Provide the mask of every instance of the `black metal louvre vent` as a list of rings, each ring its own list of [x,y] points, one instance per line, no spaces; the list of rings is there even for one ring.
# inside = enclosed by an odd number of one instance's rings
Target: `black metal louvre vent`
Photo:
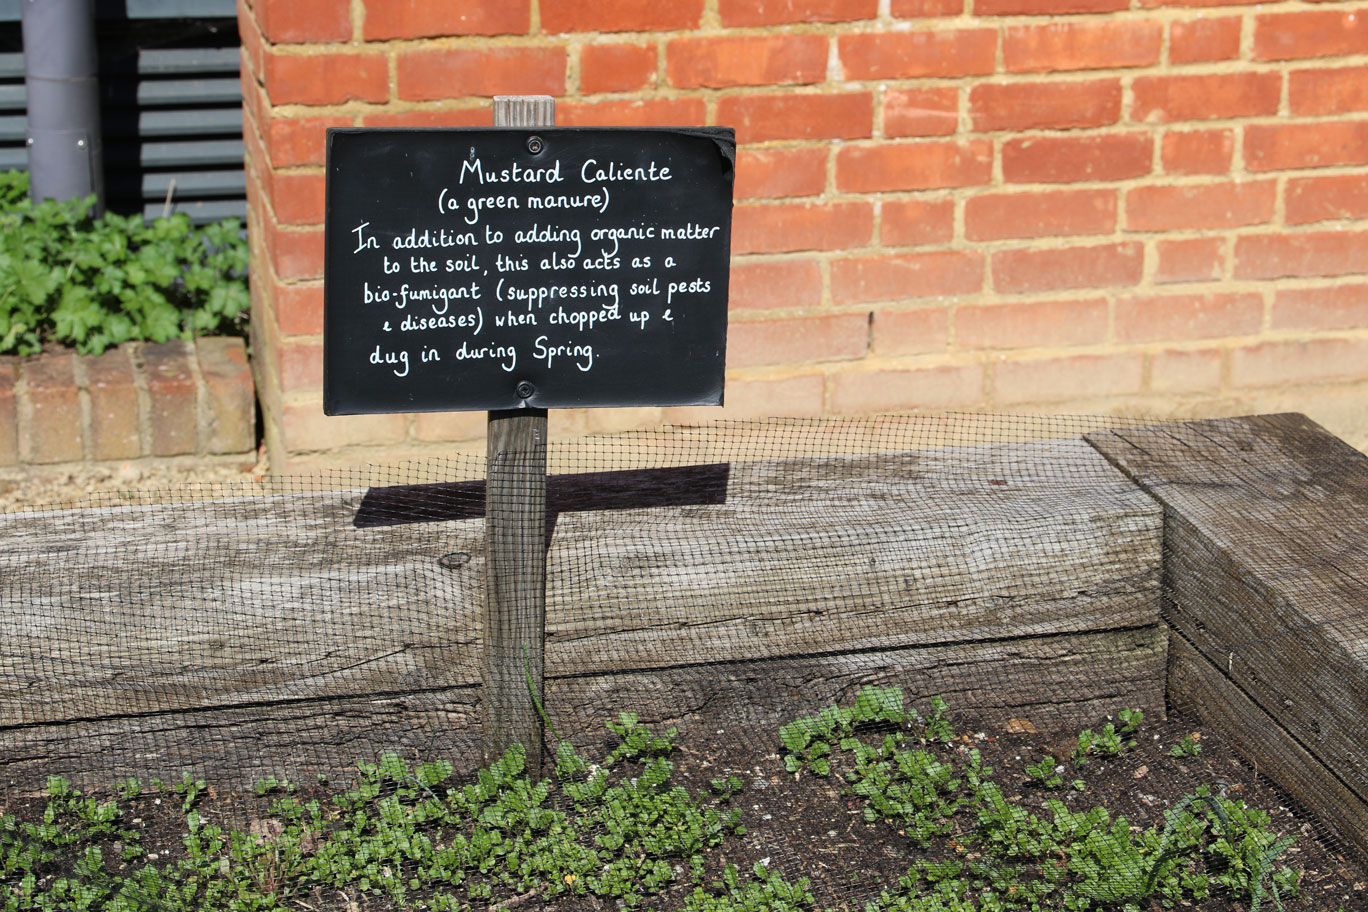
[[[239,39],[232,0],[177,0],[173,2],[129,1],[97,4],[106,195],[109,210],[125,214],[141,212],[148,218],[181,211],[200,224],[232,216],[246,219]],[[0,0],[0,170],[27,169],[24,67],[18,0]]]

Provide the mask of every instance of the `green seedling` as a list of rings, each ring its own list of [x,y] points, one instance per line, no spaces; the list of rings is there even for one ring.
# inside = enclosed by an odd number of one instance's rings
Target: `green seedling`
[[[699,887],[686,899],[682,912],[798,912],[812,908],[814,899],[809,890],[810,882],[806,877],[790,884],[779,874],[770,870],[762,863],[756,863],[751,872],[753,876],[743,880],[735,865],[729,864],[725,866],[720,880],[713,883],[711,893]]]
[[[257,779],[254,784],[254,790],[257,794],[262,796],[278,790],[288,792],[292,792],[294,788],[293,784],[286,779],[269,775]]]
[[[1170,755],[1176,758],[1189,758],[1197,756],[1203,750],[1200,742],[1191,735],[1186,735],[1181,739],[1170,747]]]
[[[635,713],[621,712],[617,721],[607,723],[607,727],[622,739],[622,743],[612,751],[605,763],[607,765],[623,760],[634,760],[668,756],[674,750],[677,730],[673,728],[669,729],[662,735],[655,734],[648,728],[639,724],[639,718]]]
[[[1296,843],[1296,837],[1292,835],[1279,837],[1272,830],[1268,813],[1248,806],[1241,800],[1230,800],[1220,795],[1211,795],[1209,790],[1198,790],[1209,812],[1212,828],[1217,835],[1208,848],[1210,854],[1224,863],[1224,870],[1215,876],[1216,881],[1249,900],[1249,912],[1259,912],[1265,899],[1271,895],[1278,912],[1283,912],[1282,897],[1296,895],[1301,875],[1288,867],[1274,868],[1275,861]]]
[[[939,695],[930,698],[931,715],[925,720],[913,709],[904,707],[901,688],[868,685],[861,688],[852,706],[829,706],[814,716],[801,718],[782,726],[779,733],[781,742],[786,749],[784,761],[786,771],[795,773],[806,769],[821,777],[831,773],[830,756],[834,747],[857,752],[862,749],[856,733],[899,727],[905,723],[922,726],[922,741],[944,743],[953,739],[955,732],[946,715],[949,707]],[[900,744],[905,735],[899,729],[887,735]]]
[[[850,722],[856,725],[884,723],[894,725],[917,718],[915,711],[903,709],[903,693],[901,688],[893,687],[882,688],[871,685],[861,687],[857,694]]]
[[[1063,787],[1064,781],[1061,775],[1063,767],[1058,766],[1054,757],[1047,755],[1036,763],[1025,766],[1025,771],[1030,779],[1038,783],[1047,789],[1055,789]]]
[[[348,790],[305,802],[278,780],[266,783],[273,826],[248,832],[212,825],[198,805],[211,794],[203,780],[183,776],[171,807],[182,814],[182,855],[151,861],[122,822],[118,802],[90,797],[54,776],[42,816],[29,822],[0,814],[0,912],[286,912],[302,896],[345,896],[347,907],[417,912],[465,912],[522,897],[553,908],[561,897],[584,897],[571,902],[630,910],[683,906],[689,912],[815,912],[807,881],[790,882],[768,867],[711,869],[707,859],[741,828],[741,808],[729,806],[745,786],[741,775],[717,776],[697,795],[674,781],[675,765],[690,755],[628,715],[607,723],[618,740],[595,764],[557,736],[557,773],[532,782],[519,745],[463,783],[445,758],[412,763],[392,751],[360,764]],[[1074,811],[1052,796],[1037,809],[1005,796],[977,751],[927,738],[920,719],[886,693],[798,720],[809,737],[800,752],[820,738],[863,818],[919,858],[865,912],[1147,912],[1151,909],[1199,908],[1217,886],[1246,912],[1274,912],[1299,890],[1299,874],[1281,862],[1295,838],[1274,832],[1268,814],[1202,788],[1179,801],[1148,827],[1099,807]],[[1027,775],[1052,789],[1063,788],[1062,768],[1052,757],[1030,764]],[[1094,757],[1108,734],[1104,727],[1090,744]],[[930,713],[944,721],[948,712],[942,700]],[[1132,720],[1119,716],[1118,741]]]
[[[358,765],[353,786],[329,800],[303,801],[281,788],[281,781],[259,783],[273,798],[268,812],[278,825],[266,835],[223,829],[206,822],[195,805],[209,792],[205,782],[186,776],[176,790],[182,797],[184,858],[173,863],[140,861],[118,875],[107,864],[109,840],[125,837],[116,829],[104,834],[97,826],[118,824],[116,804],[87,799],[62,779],[51,780],[47,821],[33,825],[0,817],[0,911],[65,912],[86,908],[106,912],[284,912],[276,897],[307,889],[343,892],[361,906],[436,912],[464,911],[499,894],[587,894],[632,910],[680,881],[703,882],[706,851],[740,832],[741,809],[724,806],[744,786],[740,776],[718,777],[717,796],[693,794],[671,782],[673,763],[665,757],[644,755],[667,750],[651,735],[614,769],[574,761],[577,781],[529,780],[521,748],[516,746],[463,787],[450,784],[453,766],[443,759],[411,764],[392,751]],[[641,726],[619,718],[609,728],[628,739],[640,737]],[[42,875],[63,856],[68,875],[54,879]],[[132,905],[118,904],[135,893],[140,898]]]
[[[744,789],[744,782],[740,777],[733,775],[714,778],[710,781],[710,788],[718,794],[721,800],[726,801]]]
[[[175,787],[175,791],[182,796],[182,809],[188,812],[195,806],[202,794],[207,788],[206,780],[194,776],[187,772],[182,775],[181,783]]]
[[[961,783],[953,763],[943,762],[926,750],[898,748],[887,743],[885,749],[863,753],[857,758],[855,768],[847,774],[854,794],[865,799],[864,817],[866,821],[887,820],[896,823],[904,834],[921,846],[929,845],[932,839],[945,832],[958,804]]]
[[[1276,837],[1263,817],[1201,788],[1166,811],[1162,821],[1145,829],[1100,807],[1074,813],[1058,800],[1045,801],[1045,816],[1006,798],[976,755],[953,771],[953,793],[940,795],[939,803],[907,801],[909,781],[927,782],[928,760],[906,764],[912,752],[861,744],[849,750],[854,768],[846,773],[856,796],[866,798],[865,820],[890,822],[919,849],[960,852],[958,858],[943,862],[918,862],[894,888],[867,905],[866,912],[1124,912],[1200,905],[1218,884],[1249,903],[1250,912],[1271,901],[1278,906],[1297,889],[1297,874],[1275,862],[1292,844],[1293,836]],[[1117,724],[1081,732],[1075,759],[1081,764],[1091,757],[1113,756],[1134,745],[1125,737],[1143,723],[1139,711],[1119,712]],[[1055,758],[1046,757],[1027,765],[1027,775],[1046,788],[1062,788],[1065,780]],[[1082,792],[1085,783],[1076,779],[1070,784]]]
[[[1072,753],[1072,759],[1075,767],[1083,767],[1091,757],[1113,757],[1136,745],[1136,740],[1125,740],[1112,723],[1108,721],[1099,732],[1094,732],[1090,729],[1084,729],[1079,733],[1076,746]]]
[[[930,698],[931,714],[926,720],[924,732],[927,740],[943,743],[951,741],[955,736],[955,731],[947,717],[949,707],[942,697],[938,695]]]
[[[820,776],[828,776],[831,770],[829,758],[832,749],[830,743],[820,734],[823,730],[816,719],[805,718],[786,724],[779,729],[780,740],[788,752],[784,757],[784,767],[787,772],[796,773],[805,768]]]

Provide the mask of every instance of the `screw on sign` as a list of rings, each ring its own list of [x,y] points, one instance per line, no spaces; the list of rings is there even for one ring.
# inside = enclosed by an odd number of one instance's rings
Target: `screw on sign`
[[[546,408],[722,405],[735,141],[727,128],[555,128],[553,99],[540,95],[495,98],[494,129],[331,129],[328,136],[325,236],[324,409],[328,415],[463,410],[488,410],[486,607],[483,716],[485,759],[497,759],[513,742],[522,744],[535,774],[544,746],[536,699],[542,690],[546,547]]]

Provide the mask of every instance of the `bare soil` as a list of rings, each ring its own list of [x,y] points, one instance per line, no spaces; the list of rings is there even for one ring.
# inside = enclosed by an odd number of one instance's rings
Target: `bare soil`
[[[238,483],[259,480],[266,472],[264,451],[255,464],[246,466],[235,463],[213,464],[198,460],[181,464],[165,464],[142,466],[130,462],[117,466],[88,466],[59,470],[38,466],[0,476],[0,513],[89,503],[91,499],[128,492],[171,492],[194,485]]]

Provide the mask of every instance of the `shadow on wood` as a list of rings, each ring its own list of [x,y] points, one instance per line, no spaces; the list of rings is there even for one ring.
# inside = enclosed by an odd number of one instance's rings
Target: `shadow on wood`
[[[554,528],[556,517],[563,512],[635,509],[675,506],[725,504],[730,467],[728,462],[704,465],[552,475],[547,478],[547,526]],[[486,485],[484,481],[373,487],[367,490],[352,522],[356,528],[371,528],[416,523],[439,522],[485,518]]]

